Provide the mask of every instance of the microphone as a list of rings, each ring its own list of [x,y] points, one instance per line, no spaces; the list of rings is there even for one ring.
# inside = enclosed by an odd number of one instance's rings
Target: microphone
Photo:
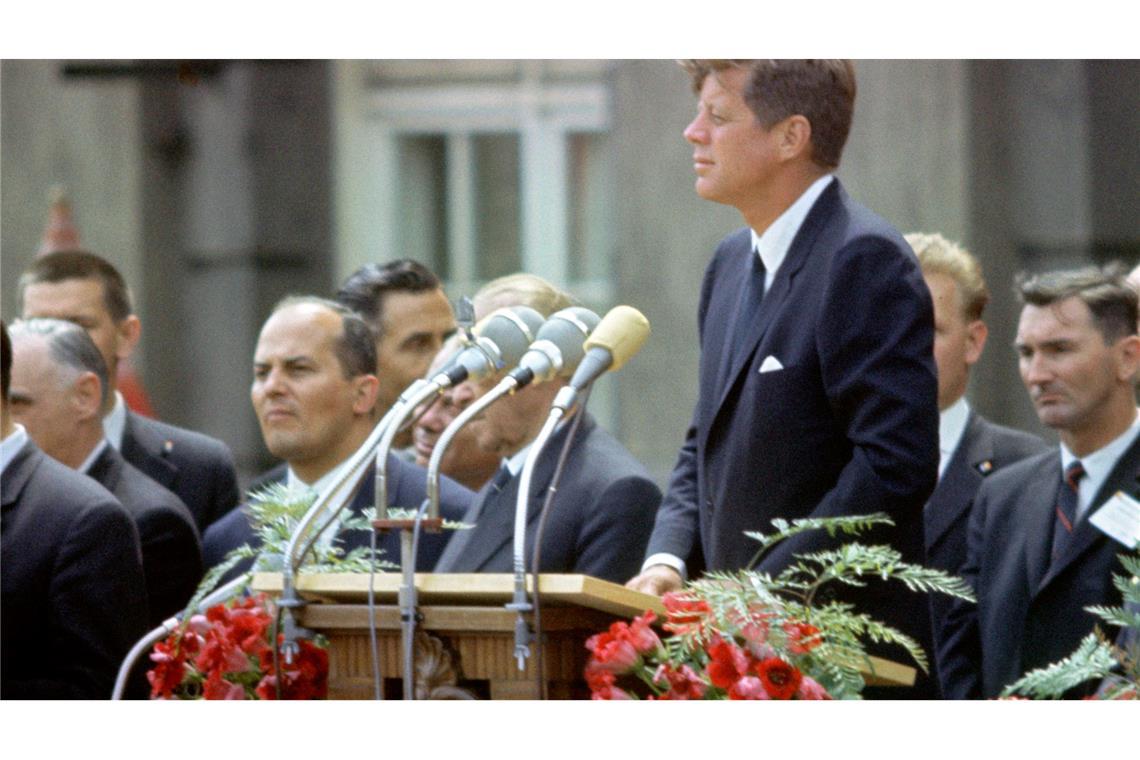
[[[585,354],[568,385],[576,392],[582,390],[605,372],[618,370],[641,349],[650,332],[649,322],[641,312],[631,306],[622,305],[612,308],[599,323],[583,346]]]
[[[600,321],[594,312],[582,307],[570,307],[554,313],[540,328],[535,339],[510,375],[519,381],[519,388],[534,382],[544,382],[559,377],[569,377],[584,357],[583,343]]]
[[[533,308],[520,305],[497,309],[478,323],[474,329],[475,341],[457,353],[431,382],[441,389],[453,386],[467,379],[478,379],[518,362],[527,351],[544,321],[542,315]]]

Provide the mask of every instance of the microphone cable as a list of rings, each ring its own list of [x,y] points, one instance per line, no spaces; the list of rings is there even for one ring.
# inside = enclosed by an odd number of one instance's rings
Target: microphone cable
[[[539,699],[544,700],[549,699],[545,670],[545,666],[539,585],[541,549],[547,518],[563,471],[579,427],[584,416],[592,388],[592,383],[581,396],[578,410],[570,426],[549,485],[546,491],[537,527],[532,556],[532,573],[534,581],[533,601],[536,650],[536,682]]]

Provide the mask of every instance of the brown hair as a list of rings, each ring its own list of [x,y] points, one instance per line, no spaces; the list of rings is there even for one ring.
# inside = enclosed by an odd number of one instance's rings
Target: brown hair
[[[21,302],[26,288],[30,284],[53,283],[76,279],[94,279],[102,284],[105,305],[113,322],[118,323],[132,314],[133,310],[130,292],[122,276],[115,267],[104,259],[87,251],[74,250],[50,253],[36,258],[19,279],[19,291]]]
[[[695,92],[699,92],[709,74],[735,68],[749,71],[749,80],[742,97],[762,125],[767,128],[793,115],[803,115],[811,125],[812,158],[815,163],[827,169],[837,168],[852,124],[856,86],[854,68],[850,60],[826,59],[789,60],[785,59],[687,59],[679,63],[690,74]]]
[[[1022,274],[1017,277],[1016,287],[1021,303],[1041,307],[1048,306],[1074,297],[1078,298],[1089,308],[1095,325],[1108,344],[1137,333],[1138,309],[1138,293],[1125,282],[1126,268],[1117,262],[1103,268],[1091,267],[1075,270],[1047,272],[1030,276]]]

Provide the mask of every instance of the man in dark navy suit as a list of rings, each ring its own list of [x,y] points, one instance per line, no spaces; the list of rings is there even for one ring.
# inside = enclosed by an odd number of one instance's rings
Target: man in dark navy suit
[[[224,443],[216,439],[139,415],[128,409],[116,386],[119,364],[131,355],[141,336],[141,322],[134,312],[130,293],[121,274],[109,263],[93,253],[82,251],[60,251],[36,258],[19,280],[23,317],[57,318],[75,322],[87,331],[101,352],[109,372],[110,393],[104,408],[103,424],[110,444],[129,462],[160,485],[174,493],[192,512],[199,532],[238,503],[239,496],[232,454]]]
[[[1028,670],[1039,668],[1068,656],[1100,620],[1085,609],[1092,605],[1120,605],[1121,595],[1111,578],[1122,569],[1117,557],[1134,548],[1140,528],[1128,500],[1140,499],[1140,419],[1132,390],[1140,365],[1140,339],[1137,335],[1137,293],[1127,286],[1120,271],[1091,269],[1043,274],[1024,280],[1018,285],[1023,305],[1016,338],[1021,376],[1042,423],[1059,432],[1060,446],[1005,468],[981,484],[969,517],[967,559],[961,575],[976,588],[977,605],[954,601],[947,615],[939,657],[943,694],[950,698],[994,697]],[[1072,697],[1093,693],[1096,681],[1071,691]]]
[[[261,482],[276,481],[321,492],[342,473],[348,460],[362,447],[380,418],[377,408],[376,348],[371,330],[362,318],[340,304],[316,297],[290,297],[277,304],[261,331],[254,356],[251,398],[267,448],[287,465],[270,472]],[[217,564],[229,551],[245,543],[257,544],[246,514],[240,507],[209,528],[203,540],[207,567]],[[426,493],[426,471],[392,454],[388,460],[389,494],[393,507],[419,507]],[[446,479],[441,485],[441,516],[460,520],[471,498],[471,492]],[[422,534],[416,568],[431,569],[451,534],[450,530],[437,534]],[[371,466],[364,474],[349,509],[356,514],[373,504],[374,476]],[[368,532],[354,531],[339,535],[335,525],[322,540],[339,540],[345,550],[370,544]],[[377,543],[388,561],[399,562],[399,535],[391,532]]]
[[[939,439],[939,482],[924,510],[926,565],[958,576],[966,560],[967,528],[970,504],[982,480],[1000,468],[1046,450],[1046,444],[1039,437],[991,423],[971,408],[965,398],[970,370],[982,355],[988,332],[982,317],[989,295],[979,263],[967,250],[937,234],[911,233],[905,237],[916,254],[933,299],[935,324],[934,355],[938,371]],[[935,653],[942,642],[942,626],[950,604],[950,597],[934,594],[929,597]]]
[[[0,529],[0,587],[0,699],[108,699],[121,661],[146,630],[146,591],[137,531],[131,517],[105,488],[45,455],[10,414],[9,395],[12,364],[12,350],[7,328],[0,322],[0,495],[2,499],[2,525]]]
[[[896,525],[866,534],[867,541],[892,544],[909,562],[923,560],[922,508],[937,479],[937,384],[932,352],[932,305],[912,252],[896,229],[848,197],[834,176],[851,123],[855,94],[854,70],[847,61],[688,61],[699,98],[697,115],[683,133],[692,145],[698,195],[737,208],[748,225],[721,242],[705,274],[698,313],[701,346],[699,399],[660,511],[641,574],[629,585],[656,594],[674,589],[700,569],[736,569],[750,565],[758,547],[743,531],[771,531],[771,519],[889,513]],[[881,583],[844,595],[868,613],[928,643],[929,618],[923,597]],[[796,554],[834,545],[823,532],[805,532],[780,543],[761,558],[758,568],[775,572],[787,566]]]
[[[153,628],[185,607],[203,575],[200,539],[191,514],[179,499],[129,464],[106,442],[101,413],[107,391],[107,368],[96,346],[86,332],[74,323],[51,319],[35,319],[17,322],[11,331],[15,359],[10,393],[13,418],[22,425],[44,453],[67,466],[96,480],[114,495],[135,521],[138,532],[147,587],[148,623]]]

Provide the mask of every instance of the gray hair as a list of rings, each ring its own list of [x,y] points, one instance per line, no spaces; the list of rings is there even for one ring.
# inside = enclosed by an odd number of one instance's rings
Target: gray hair
[[[33,318],[14,322],[11,331],[13,340],[24,335],[42,336],[46,339],[50,357],[56,365],[73,370],[77,375],[86,372],[95,374],[101,385],[101,404],[105,406],[111,392],[107,365],[100,351],[85,329],[72,322],[64,320],[47,318]]]

